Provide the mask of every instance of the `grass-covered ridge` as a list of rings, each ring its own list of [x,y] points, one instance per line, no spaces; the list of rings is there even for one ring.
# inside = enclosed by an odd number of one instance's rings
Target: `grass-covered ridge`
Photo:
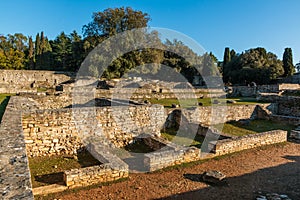
[[[152,98],[147,100],[154,104],[158,104],[162,105],[167,108],[171,108],[172,104],[180,105],[183,108],[193,107],[198,106],[199,103],[202,103],[202,106],[221,105],[226,105],[230,106],[239,105],[252,105],[262,103],[262,102],[257,101],[256,98],[246,97],[242,97],[238,98],[206,98],[200,99],[202,98],[194,99],[179,99],[181,100],[175,99],[158,99]],[[232,103],[227,103],[226,104],[227,100],[233,100],[237,103],[231,104]],[[216,100],[220,103],[217,104],[214,104],[214,100]]]
[[[78,158],[70,156],[65,156],[63,155],[59,156],[43,157],[39,157],[29,158],[29,165],[31,176],[32,184],[33,188],[61,182],[63,181],[63,172],[67,170],[80,168],[102,164],[92,156],[87,150],[78,154]]]

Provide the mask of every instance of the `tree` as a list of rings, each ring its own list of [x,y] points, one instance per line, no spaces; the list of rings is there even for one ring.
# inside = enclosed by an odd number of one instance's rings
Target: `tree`
[[[230,61],[231,60],[230,51],[229,47],[226,47],[224,53],[223,63],[223,67],[225,67]]]
[[[14,35],[8,35],[7,37],[3,36],[0,36],[0,69],[24,69],[25,67],[26,60],[25,53],[21,50],[24,48],[25,44],[24,39],[21,34],[16,34]]]
[[[236,55],[236,53],[234,49],[233,48],[230,52],[230,60],[232,60]]]
[[[295,72],[295,68],[293,64],[293,60],[292,49],[290,48],[285,48],[285,50],[283,56],[283,62],[284,74],[282,74],[286,77],[287,76],[293,75]]]
[[[57,66],[56,69],[68,71],[71,67],[72,68],[71,64],[72,52],[72,45],[71,38],[68,36],[63,32],[58,36],[57,36],[55,40],[52,42],[52,46],[53,50],[52,53],[54,60],[55,66]]]
[[[223,74],[224,80],[226,83],[229,82],[237,84],[243,84],[253,82],[260,84],[267,84],[274,80],[280,76],[284,74],[282,63],[274,53],[268,52],[263,48],[258,47],[254,49],[250,49],[241,54],[234,57],[226,66],[225,70]]]
[[[31,36],[29,37],[28,56],[28,69],[34,69],[34,61],[35,63],[34,56],[34,46],[33,41]]]
[[[300,72],[300,62],[296,64],[295,67],[297,70],[297,72]]]
[[[111,36],[124,31],[133,29],[138,28],[147,27],[147,24],[150,19],[148,14],[141,11],[136,11],[129,7],[123,7],[119,8],[112,9],[112,8],[107,9],[102,12],[97,12],[93,14],[93,21],[87,25],[83,26],[83,32],[85,37],[96,36],[94,37],[105,36]]]
[[[85,51],[83,47],[83,41],[80,35],[75,31],[74,31],[70,34],[71,44],[72,42],[71,47],[72,56],[70,63],[71,63],[71,67],[67,70],[74,71],[78,70],[85,57]]]

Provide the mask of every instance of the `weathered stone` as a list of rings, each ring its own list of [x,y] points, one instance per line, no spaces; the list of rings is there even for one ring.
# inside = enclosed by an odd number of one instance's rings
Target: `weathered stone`
[[[202,176],[203,181],[210,183],[218,183],[224,179],[225,179],[226,176],[220,172],[219,171],[211,170],[210,171],[204,172]]]

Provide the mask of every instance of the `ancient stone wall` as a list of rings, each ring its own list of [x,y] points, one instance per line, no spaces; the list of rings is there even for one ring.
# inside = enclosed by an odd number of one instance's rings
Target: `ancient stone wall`
[[[246,119],[253,118],[251,119],[257,118],[258,112],[259,111],[256,107],[260,107],[264,110],[269,110],[273,113],[275,108],[270,104],[259,104],[257,105],[241,105],[225,106],[217,105],[212,107],[210,106],[197,107],[193,109],[180,109],[185,120],[189,122],[189,123],[206,125],[206,126],[223,123],[234,120]],[[170,121],[174,120],[178,120],[176,116],[172,116],[173,112],[175,114],[177,113],[172,111],[179,109],[168,109],[169,117],[168,115],[167,124],[169,119]],[[180,118],[179,121],[180,123]]]
[[[275,130],[273,131],[272,131],[243,136],[235,138],[221,140],[216,142],[214,141],[210,142],[210,144],[216,156],[223,155],[247,149],[249,149],[266,145],[285,142],[287,141],[287,132],[285,131],[279,130]]]
[[[26,103],[26,101],[22,103],[22,99],[18,97],[11,97],[6,109],[5,113],[2,119],[0,130],[0,191],[1,199],[33,199],[32,186],[31,187],[30,173],[28,165],[28,158],[26,154],[26,149],[24,141],[24,137],[22,128],[21,123],[21,116],[22,108]]]
[[[145,169],[149,171],[153,171],[172,166],[184,163],[186,163],[199,160],[200,158],[200,149],[199,149],[195,147],[186,147],[180,146],[160,138],[152,137],[151,135],[145,136],[145,135],[140,139],[144,141],[143,142],[154,150],[154,152],[149,153],[145,154],[144,159],[144,165]]]
[[[71,188],[106,182],[111,182],[123,178],[127,178],[129,175],[128,165],[121,160],[121,159],[114,155],[110,153],[107,148],[100,143],[90,143],[87,147],[88,151],[98,160],[103,164],[84,168],[68,170],[64,172],[64,181],[67,187]]]
[[[53,88],[57,85],[64,82],[69,81],[70,79],[75,77],[75,74],[70,72],[61,72],[47,71],[25,70],[0,70],[0,93],[8,93],[31,92],[36,92],[36,88],[42,87]]]
[[[182,147],[182,148],[175,150],[177,149],[172,149],[163,151],[159,151],[151,153],[145,155],[144,164],[146,166],[147,166],[149,171],[153,171],[171,166],[178,165],[184,163],[186,163],[199,160],[200,158],[200,149],[199,149],[195,147]]]
[[[23,114],[23,127],[28,156],[41,156],[59,154],[74,154],[76,151],[84,146],[83,138],[94,137],[100,137],[104,135],[112,143],[119,147],[126,145],[134,137],[141,133],[148,133],[160,135],[160,130],[165,120],[165,115],[163,107],[158,105],[152,106],[112,107],[74,109],[48,110],[38,110],[26,113]]]

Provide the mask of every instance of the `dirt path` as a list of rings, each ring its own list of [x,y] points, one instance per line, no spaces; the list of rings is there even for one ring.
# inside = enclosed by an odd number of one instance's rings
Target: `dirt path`
[[[107,186],[102,186],[94,189],[86,190],[81,190],[76,193],[61,195],[57,195],[50,198],[64,199],[62,200],[77,199],[150,199],[212,199],[216,200],[223,199],[253,199],[258,192],[273,192],[281,194],[286,194],[293,199],[300,199],[300,143],[288,143],[285,145],[277,145],[246,151],[218,159],[211,160],[197,165],[184,168],[181,168],[147,174],[131,174],[129,180]],[[227,175],[226,182],[221,186],[211,186],[197,180],[198,175],[207,170],[213,170],[211,169],[220,171]]]

